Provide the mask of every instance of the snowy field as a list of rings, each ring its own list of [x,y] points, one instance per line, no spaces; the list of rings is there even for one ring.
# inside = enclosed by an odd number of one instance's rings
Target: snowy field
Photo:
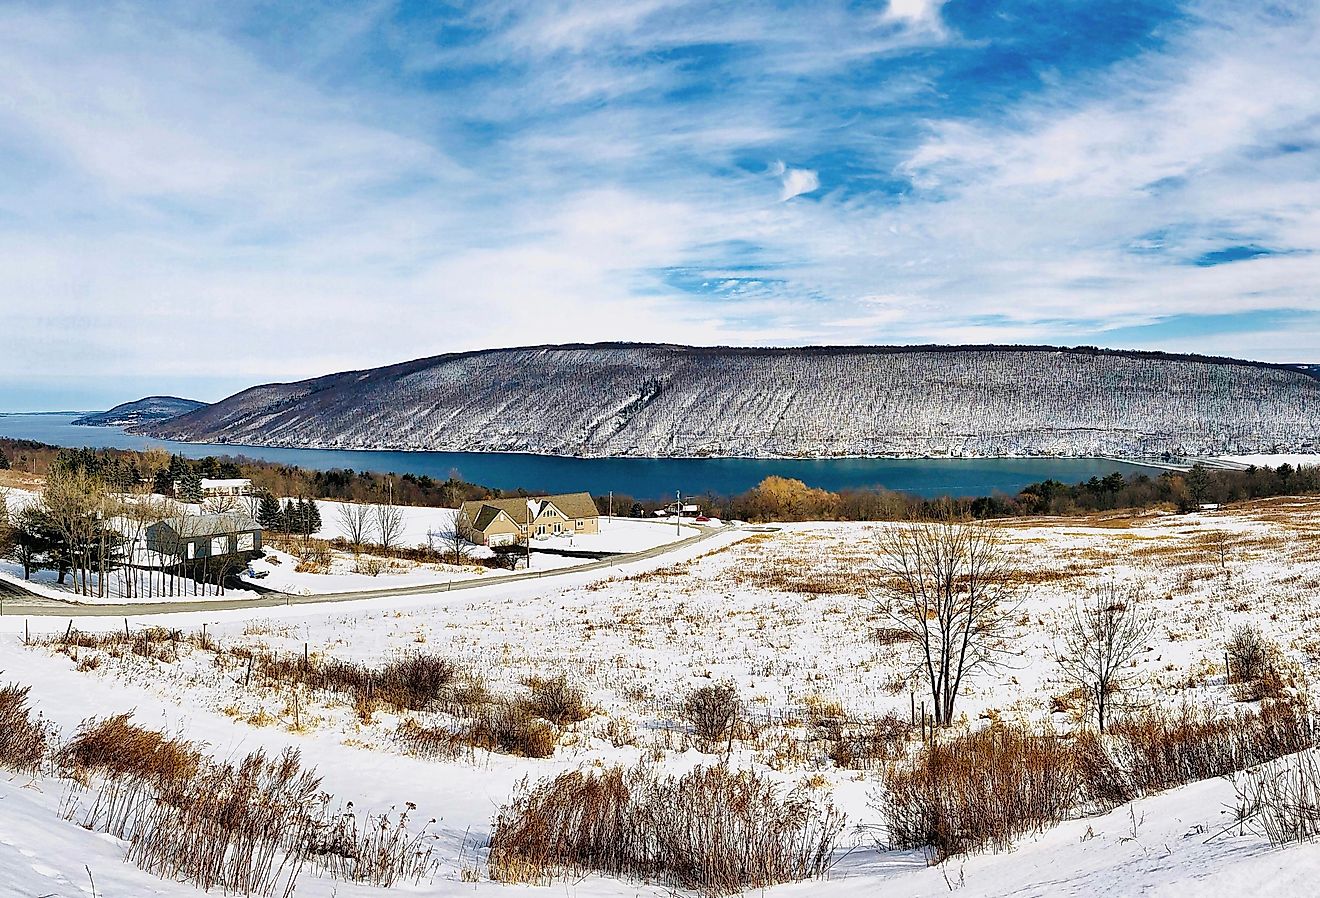
[[[534,760],[478,750],[458,760],[424,760],[402,753],[394,736],[402,717],[388,712],[361,717],[345,699],[306,693],[292,711],[288,692],[252,684],[215,652],[184,644],[170,661],[86,650],[77,662],[48,648],[24,648],[21,619],[0,618],[0,669],[7,680],[33,685],[33,704],[67,735],[83,718],[133,709],[142,724],[184,734],[224,759],[261,747],[297,746],[336,797],[376,811],[415,802],[417,820],[433,818],[440,868],[433,882],[395,891],[432,895],[624,896],[669,894],[669,890],[595,876],[540,888],[471,882],[492,817],[523,775],[536,779],[573,767],[651,758],[676,771],[716,759],[700,752],[678,717],[677,705],[692,687],[723,679],[735,682],[757,725],[755,735],[737,743],[732,759],[790,786],[808,781],[850,815],[841,853],[828,881],[776,887],[769,895],[1056,895],[1161,895],[1305,895],[1320,870],[1320,845],[1272,849],[1256,835],[1215,834],[1225,826],[1233,787],[1223,780],[1198,783],[1021,839],[1014,851],[928,867],[918,853],[884,851],[877,846],[876,772],[836,768],[802,722],[812,707],[836,706],[850,715],[909,711],[908,660],[900,647],[878,645],[872,634],[884,623],[867,598],[875,554],[873,525],[801,524],[770,532],[731,531],[664,557],[545,582],[526,581],[474,591],[342,604],[166,616],[129,622],[207,631],[226,648],[378,663],[414,651],[434,652],[483,674],[491,690],[517,692],[525,681],[562,674],[582,688],[595,712],[562,732],[552,758]],[[1320,648],[1320,500],[1278,499],[1200,515],[1097,515],[1084,519],[1012,521],[1002,527],[1028,583],[1010,641],[1017,651],[1004,670],[977,678],[958,700],[963,724],[974,729],[995,718],[1075,724],[1053,656],[1060,617],[1070,600],[1095,582],[1141,582],[1160,622],[1139,662],[1138,703],[1233,705],[1224,683],[1223,644],[1233,626],[1251,620],[1277,640],[1305,680],[1313,680]],[[162,882],[121,862],[122,846],[58,819],[59,784],[13,778],[0,785],[0,894],[90,895],[84,863],[95,874],[97,895],[197,896],[190,886]],[[296,894],[322,898],[389,893],[304,875]],[[33,618],[33,632],[63,634],[67,621]],[[123,627],[122,621],[85,619],[81,629]]]

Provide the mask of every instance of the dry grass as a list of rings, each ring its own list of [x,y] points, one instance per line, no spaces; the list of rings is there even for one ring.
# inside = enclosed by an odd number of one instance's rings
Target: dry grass
[[[1260,711],[1216,717],[1206,709],[1155,710],[1115,723],[1104,737],[1087,731],[1070,740],[1048,730],[1037,732],[1020,726],[999,724],[983,731],[935,741],[914,762],[896,764],[888,770],[876,802],[886,819],[893,848],[926,848],[934,861],[969,852],[1008,850],[1022,834],[1040,831],[1075,814],[1106,810],[1140,795],[1228,774],[1313,746],[1315,735],[1308,704],[1300,699],[1266,704]]]
[[[508,882],[539,882],[558,877],[577,877],[589,870],[646,880],[707,895],[725,895],[823,875],[828,868],[834,845],[845,820],[828,802],[818,803],[803,789],[781,797],[773,783],[750,771],[733,771],[721,766],[696,769],[682,777],[662,776],[645,764],[629,769],[616,767],[596,772],[570,771],[531,787],[524,786],[494,820],[488,865],[493,879]]]
[[[0,689],[0,766],[25,774],[35,774],[45,756],[48,743],[48,734],[40,722],[32,719],[28,704],[29,687],[11,683]]]

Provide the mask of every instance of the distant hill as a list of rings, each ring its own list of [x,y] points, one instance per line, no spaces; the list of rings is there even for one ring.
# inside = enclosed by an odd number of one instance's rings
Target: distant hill
[[[205,408],[207,403],[194,400],[168,396],[150,396],[131,402],[123,403],[103,412],[89,414],[70,422],[76,425],[95,426],[114,426],[129,427],[161,422],[177,416]]]
[[[189,414],[138,428],[157,436],[184,440],[301,447],[523,452],[583,456],[1004,456],[1029,455],[1146,457],[1316,451],[1320,446],[1320,380],[1294,367],[1228,359],[1082,348],[984,346],[741,348],[627,344],[591,344],[491,350],[438,356],[369,370],[345,372],[293,383],[257,386]]]

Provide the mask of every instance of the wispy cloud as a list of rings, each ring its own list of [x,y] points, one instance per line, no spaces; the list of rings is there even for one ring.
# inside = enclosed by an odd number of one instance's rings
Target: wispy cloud
[[[1085,5],[984,10],[929,0],[892,0],[887,4],[564,0],[545,4],[486,2],[428,11],[384,1],[332,12],[303,6],[10,4],[0,9],[0,302],[7,332],[0,382],[72,373],[161,379],[161,390],[195,376],[211,391],[456,349],[558,340],[635,339],[738,343],[957,341],[1122,342],[1277,358],[1303,357],[1320,343],[1320,252],[1320,11],[1307,2],[1255,8],[1209,0],[1178,6],[1132,4],[1100,16]],[[1178,328],[1198,316],[1242,316],[1243,327]]]

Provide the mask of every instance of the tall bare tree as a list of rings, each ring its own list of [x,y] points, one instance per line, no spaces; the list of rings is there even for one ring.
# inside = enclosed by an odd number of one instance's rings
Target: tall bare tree
[[[374,518],[373,507],[367,504],[351,502],[345,502],[339,506],[337,518],[345,536],[354,549],[360,551],[363,545],[370,542]]]
[[[391,502],[373,506],[376,528],[380,544],[387,553],[398,546],[402,538],[404,530],[403,516],[401,510]]]
[[[1143,592],[1137,584],[1125,587],[1110,581],[1093,588],[1071,607],[1064,626],[1063,645],[1055,654],[1066,679],[1085,691],[1096,714],[1099,730],[1104,733],[1112,701],[1136,674],[1130,663],[1145,649],[1156,619],[1143,603]]]
[[[944,726],[952,721],[957,697],[965,681],[979,669],[999,663],[1007,649],[1005,636],[1019,602],[1019,586],[1010,557],[996,529],[984,523],[946,517],[941,520],[898,524],[883,529],[878,536],[879,550],[878,581],[871,594],[880,612],[913,638],[918,658],[917,666],[931,693],[935,723]]]

